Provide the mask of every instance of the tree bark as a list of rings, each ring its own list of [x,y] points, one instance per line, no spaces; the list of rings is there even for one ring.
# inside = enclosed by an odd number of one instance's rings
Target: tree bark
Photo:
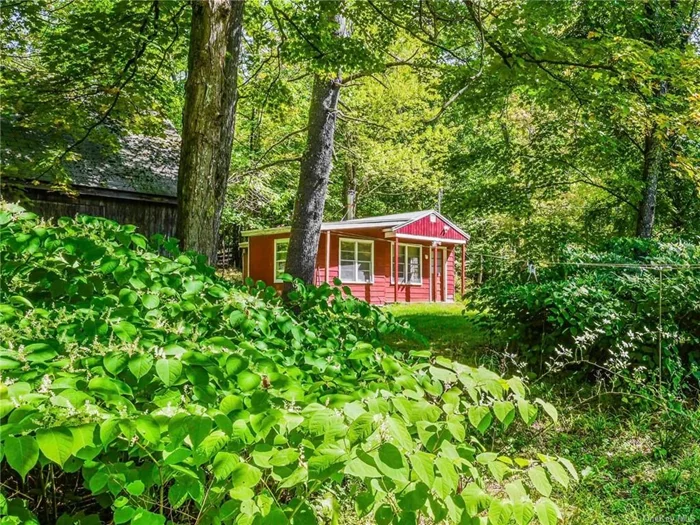
[[[658,189],[659,175],[662,168],[662,156],[661,145],[658,139],[655,135],[656,130],[656,126],[653,126],[646,132],[644,142],[644,155],[642,173],[642,177],[644,185],[642,199],[638,209],[636,232],[637,237],[649,239],[652,235],[656,211],[656,205]]]
[[[286,265],[286,272],[308,283],[313,283],[314,273],[323,216],[332,161],[338,99],[339,99],[340,78],[330,79],[315,75],[310,108],[306,151],[302,157],[299,181],[293,215]]]
[[[352,159],[350,158],[345,161],[345,175],[343,179],[343,198],[345,214],[344,216],[345,220],[351,220],[356,218],[357,197],[356,192],[356,172],[355,165]]]
[[[215,262],[221,218],[230,166],[237,97],[237,74],[240,52],[244,0],[195,0],[192,4],[192,18],[183,122],[182,142],[178,180],[178,220],[177,229],[183,248],[200,252],[206,255],[211,264]]]

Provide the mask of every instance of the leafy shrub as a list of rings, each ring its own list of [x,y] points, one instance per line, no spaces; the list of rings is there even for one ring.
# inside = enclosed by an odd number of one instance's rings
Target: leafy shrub
[[[503,269],[473,293],[477,306],[489,312],[481,320],[489,329],[508,339],[512,348],[535,368],[541,371],[561,354],[570,354],[571,359],[603,365],[615,371],[629,368],[648,375],[658,374],[659,291],[661,286],[662,361],[665,379],[673,377],[678,386],[691,375],[696,382],[700,377],[697,365],[700,357],[700,267],[681,269],[671,266],[700,264],[700,246],[687,242],[660,242],[635,239],[618,239],[593,252],[572,249],[565,253],[561,264],[537,269],[537,279],[520,265],[511,265]],[[664,269],[660,285],[659,268]],[[643,264],[648,268],[634,268]],[[596,266],[600,264],[618,266]]]
[[[406,356],[381,346],[377,335],[402,328],[385,311],[344,295],[339,288],[297,286],[286,304],[262,284],[237,287],[218,278],[199,256],[179,252],[175,242],[156,237],[151,244],[130,227],[86,216],[46,224],[15,206],[0,209],[0,372],[0,441],[2,445],[2,523],[131,523],[135,525],[174,523],[301,524],[338,521],[337,494],[350,495],[359,514],[381,523],[416,523],[421,519],[459,523],[529,523],[536,514],[541,524],[555,523],[560,512],[549,498],[554,482],[566,488],[576,472],[567,459],[541,455],[534,459],[517,457],[517,451],[490,452],[485,445],[495,433],[536,421],[539,407],[556,421],[556,410],[543,400],[528,401],[524,384],[516,377],[505,380],[484,368],[474,369],[419,350]]]

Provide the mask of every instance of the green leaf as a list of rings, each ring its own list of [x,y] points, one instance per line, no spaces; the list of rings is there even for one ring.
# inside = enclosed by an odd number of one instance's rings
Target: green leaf
[[[575,467],[574,466],[571,461],[565,458],[561,457],[557,458],[564,466],[568,471],[572,478],[577,481],[579,480],[578,474]]]
[[[358,343],[355,347],[353,351],[348,355],[348,359],[353,360],[361,360],[374,355],[374,347],[367,343]]]
[[[534,401],[541,405],[545,411],[556,425],[558,421],[558,414],[556,408],[551,404],[542,400],[538,398]]]
[[[140,479],[135,481],[131,482],[126,485],[126,489],[129,494],[136,496],[139,496],[144,493],[145,487],[144,483]]]
[[[449,457],[441,456],[436,459],[435,464],[440,475],[446,491],[441,494],[443,498],[450,494],[455,492],[457,488],[459,480],[459,477],[453,462]]]
[[[113,352],[108,354],[103,358],[103,362],[105,369],[113,375],[117,375],[126,368],[129,360],[129,355],[125,352]]]
[[[528,470],[528,475],[534,486],[536,490],[542,494],[543,496],[547,497],[551,494],[552,488],[546,473],[544,469],[540,466],[536,466]]]
[[[129,522],[136,513],[136,509],[130,506],[125,506],[120,508],[119,508],[114,511],[114,523],[118,525]]]
[[[110,273],[114,271],[120,264],[120,259],[114,257],[106,256],[101,259],[100,265],[100,271],[104,274]]]
[[[432,487],[435,479],[434,465],[436,457],[432,454],[421,451],[419,451],[412,454],[409,458],[411,465],[419,480],[426,484],[428,487]]]
[[[36,435],[36,439],[40,450],[48,459],[62,466],[71,456],[73,448],[73,435],[70,430],[64,427],[55,427],[47,429],[38,429]]]
[[[537,414],[537,407],[526,400],[522,399],[518,399],[517,404],[520,415],[522,419],[526,424],[531,425],[535,421]]]
[[[261,377],[257,374],[247,370],[245,370],[237,375],[237,383],[242,392],[247,392],[253,390],[259,386],[261,382]]]
[[[346,466],[344,470],[346,474],[362,479],[369,478],[381,478],[382,476],[377,467],[376,461],[365,452],[358,449],[357,453],[357,457],[353,458]]]
[[[535,511],[541,525],[556,525],[559,517],[559,510],[555,503],[546,497],[543,497],[538,500],[535,505]]]
[[[240,463],[239,457],[235,454],[226,452],[218,452],[216,455],[212,463],[212,472],[218,480],[223,480],[230,476],[233,472],[236,465]]]
[[[152,444],[156,444],[160,442],[160,435],[161,437],[160,427],[157,421],[152,416],[145,415],[137,417],[135,424],[136,429],[142,437]]]
[[[484,406],[473,406],[469,408],[468,414],[469,422],[483,434],[489,427],[493,418],[488,407]]]
[[[154,294],[145,294],[142,298],[142,303],[146,309],[151,310],[157,308],[160,304],[160,300],[158,296]]]
[[[144,509],[138,509],[132,518],[131,525],[164,525],[166,520],[165,516],[158,514],[153,513]]]
[[[531,521],[535,513],[534,506],[531,500],[527,497],[523,497],[513,502],[513,516],[517,525],[528,525]]]
[[[512,513],[512,504],[508,501],[504,501],[494,498],[491,502],[488,512],[488,521],[490,525],[504,525],[509,524]]]
[[[348,430],[348,438],[351,444],[355,444],[360,441],[363,441],[371,435],[373,431],[373,416],[365,412],[355,419],[351,424]]]
[[[238,486],[251,488],[257,485],[261,478],[262,474],[259,469],[246,463],[239,463],[233,467],[230,475],[232,484],[238,487]]]
[[[385,420],[387,430],[390,437],[404,452],[411,452],[415,447],[414,442],[404,422],[396,416],[391,416]]]
[[[157,375],[167,387],[171,386],[179,379],[182,372],[182,363],[177,359],[159,359],[155,366]]]
[[[235,410],[239,410],[243,408],[243,401],[242,397],[234,395],[228,395],[222,399],[219,409],[226,415]]]
[[[488,465],[489,470],[494,477],[499,483],[503,481],[504,477],[510,473],[511,471],[510,467],[500,461],[496,460],[497,461],[490,462]]]
[[[38,460],[39,456],[39,447],[35,439],[29,436],[25,436],[17,437],[9,436],[5,438],[4,449],[5,456],[9,465],[20,474],[24,481],[26,475],[34,466]]]
[[[493,409],[497,419],[507,427],[514,420],[515,414],[515,408],[512,402],[508,401],[495,401]]]
[[[520,378],[516,377],[511,377],[507,382],[512,391],[519,397],[522,398],[526,397],[526,390]]]
[[[85,447],[94,447],[94,436],[96,425],[94,424],[86,424],[74,427],[70,427],[70,430],[73,437],[73,443],[72,454],[74,455]]]
[[[403,455],[397,447],[390,443],[382,443],[375,453],[370,454],[375,460],[378,471],[395,481],[408,481],[409,469],[407,464]]]
[[[131,323],[127,321],[123,320],[113,325],[113,330],[116,336],[123,341],[128,342],[132,342],[135,337],[137,336],[138,332],[135,326]]]
[[[100,439],[102,444],[105,449],[120,433],[119,420],[114,418],[104,421],[100,426]]]
[[[549,472],[552,479],[553,479],[563,486],[566,490],[569,486],[569,477],[565,468],[559,463],[555,461],[547,461],[544,465]]]
[[[132,356],[129,360],[128,366],[133,375],[138,379],[146,375],[152,368],[154,359],[152,355],[148,353],[140,353]]]

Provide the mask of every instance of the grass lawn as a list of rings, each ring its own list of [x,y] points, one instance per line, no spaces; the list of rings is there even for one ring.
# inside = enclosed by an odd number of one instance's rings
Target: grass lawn
[[[532,453],[544,451],[568,457],[575,463],[582,476],[581,482],[565,491],[559,486],[553,495],[565,510],[564,523],[575,525],[636,525],[658,523],[700,523],[700,413],[688,411],[681,415],[655,407],[636,407],[621,404],[619,398],[603,402],[599,399],[581,405],[581,399],[590,396],[591,385],[578,385],[560,380],[534,386],[531,394],[547,399],[558,407],[560,416],[557,427],[543,434],[528,431],[518,434],[511,443],[513,447],[529,449]],[[397,318],[410,324],[427,339],[435,351],[445,353],[470,365],[497,365],[499,348],[474,323],[475,311],[463,314],[461,304],[410,304],[387,307]],[[400,346],[410,347],[417,342],[395,341]]]

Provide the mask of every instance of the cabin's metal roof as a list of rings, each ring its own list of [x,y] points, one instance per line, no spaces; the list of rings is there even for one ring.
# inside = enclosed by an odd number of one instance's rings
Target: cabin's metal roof
[[[103,195],[106,191],[123,192],[148,196],[177,198],[177,182],[180,146],[180,138],[176,130],[167,124],[161,136],[150,136],[133,134],[117,136],[115,148],[88,139],[74,149],[77,159],[63,162],[72,184],[79,191],[83,189],[100,189]],[[0,151],[2,151],[4,175],[20,183],[36,169],[35,161],[46,148],[56,149],[56,141],[48,134],[25,128],[3,119],[0,137]],[[51,183],[51,173],[39,177],[39,182]]]
[[[341,221],[323,223],[322,230],[344,229],[351,228],[376,228],[381,227],[386,228],[400,226],[416,220],[435,212],[432,210],[419,211],[378,216]]]
[[[357,229],[372,229],[381,228],[395,231],[409,224],[429,215],[433,214],[439,217],[468,240],[470,236],[438,212],[434,210],[417,211],[341,221],[329,222],[322,223],[321,231],[327,231]],[[287,233],[291,231],[290,226],[282,226],[280,227],[242,231],[242,236],[246,237]]]

